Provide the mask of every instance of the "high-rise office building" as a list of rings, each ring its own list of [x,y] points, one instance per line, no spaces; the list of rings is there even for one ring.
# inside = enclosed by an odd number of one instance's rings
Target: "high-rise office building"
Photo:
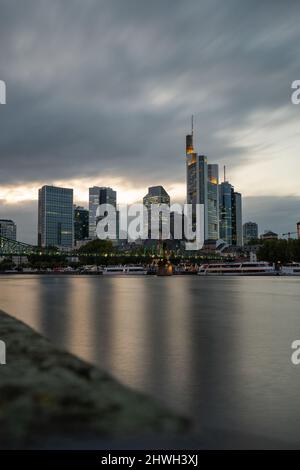
[[[0,219],[0,236],[16,241],[17,233],[17,228],[15,222],[9,219]]]
[[[217,164],[208,164],[208,216],[208,240],[219,240],[219,169]]]
[[[96,232],[97,224],[98,220],[96,215],[98,206],[102,204],[110,204],[116,208],[117,200],[116,202],[117,197],[117,193],[112,189],[108,187],[98,187],[94,186],[96,187],[89,188],[89,238],[94,239],[96,238]]]
[[[204,213],[203,220],[200,220],[200,224],[204,224],[204,238],[207,239],[209,235],[208,224],[208,170],[207,157],[204,155],[199,155],[194,151],[193,134],[193,123],[192,126],[192,133],[186,136],[186,167],[187,189],[187,204],[191,204],[193,207],[193,230],[195,230],[196,214],[195,210],[196,204],[200,204],[204,205]]]
[[[240,193],[235,192],[231,184],[227,181],[224,174],[224,182],[219,185],[219,169],[217,164],[208,164],[206,156],[197,154],[194,148],[193,119],[192,121],[192,132],[186,136],[186,158],[187,180],[187,203],[193,205],[193,230],[195,230],[195,210],[196,204],[201,204],[204,206],[203,219],[199,222],[204,225],[204,236],[205,240],[217,240],[220,238],[232,245],[243,246],[242,215],[242,197]]]
[[[162,186],[154,186],[148,188],[148,193],[143,199],[143,204],[148,208],[153,204],[165,204],[170,205],[170,197],[166,191]]]
[[[63,188],[51,186],[44,186],[39,190],[38,213],[38,243],[40,247],[55,246],[65,248],[72,248],[74,235],[73,212],[73,189]]]
[[[252,240],[257,240],[258,238],[258,224],[254,222],[248,221],[250,222],[246,222],[243,226],[243,240],[245,244],[249,243]]]
[[[162,210],[159,214],[159,220],[155,221],[153,217],[151,220],[151,205],[160,205],[164,204],[165,205],[170,206],[170,197],[166,191],[162,186],[154,186],[148,188],[148,193],[143,199],[143,205],[147,208],[148,212],[148,238],[151,238],[152,233],[151,221],[155,222],[159,228],[159,237],[160,239],[162,234],[163,226],[166,227],[169,222],[170,218],[165,215]]]
[[[224,180],[219,186],[219,201],[220,205],[219,209],[220,225],[220,238],[230,245],[232,244],[232,193],[233,189],[230,183]]]
[[[78,206],[74,206],[74,238],[75,242],[77,241],[81,241],[87,239],[89,236],[89,211],[86,209],[82,207]]]
[[[243,238],[242,217],[242,197],[240,193],[232,191],[232,245],[239,246],[243,246]]]
[[[300,238],[300,222],[298,222],[297,225],[297,234],[299,240]]]
[[[243,246],[242,212],[242,197],[240,193],[234,191],[233,186],[228,181],[224,181],[219,186],[219,198],[220,206],[219,210],[220,218],[220,238],[230,245]]]

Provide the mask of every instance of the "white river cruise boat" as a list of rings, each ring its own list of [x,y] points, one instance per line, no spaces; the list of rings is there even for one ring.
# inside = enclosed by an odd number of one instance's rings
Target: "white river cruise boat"
[[[108,266],[103,269],[103,275],[145,275],[147,274],[147,270],[142,266]]]
[[[281,275],[296,276],[300,276],[300,263],[288,263],[290,264],[283,265],[280,272]]]
[[[277,273],[274,266],[266,262],[262,261],[258,262],[239,262],[217,263],[205,264],[201,265],[198,271],[198,275],[206,276],[207,275],[244,275],[248,276],[250,275],[257,276],[276,275]]]

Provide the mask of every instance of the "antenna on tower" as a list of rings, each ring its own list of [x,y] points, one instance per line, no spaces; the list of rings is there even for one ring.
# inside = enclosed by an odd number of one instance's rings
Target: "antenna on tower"
[[[224,182],[226,182],[226,167],[224,164]]]
[[[194,115],[192,115],[191,118],[191,134],[193,137],[194,131]]]

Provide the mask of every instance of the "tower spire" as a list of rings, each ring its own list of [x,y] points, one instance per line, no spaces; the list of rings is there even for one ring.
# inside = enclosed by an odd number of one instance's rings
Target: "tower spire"
[[[194,117],[192,114],[191,119],[191,133],[186,136],[186,155],[190,155],[194,153],[194,146],[193,142],[194,130]]]

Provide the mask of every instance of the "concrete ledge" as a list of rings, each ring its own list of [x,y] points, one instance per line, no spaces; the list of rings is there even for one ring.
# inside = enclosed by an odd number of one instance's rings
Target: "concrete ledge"
[[[0,311],[0,339],[5,341],[7,349],[7,365],[0,365],[0,448],[42,446],[44,442],[57,438],[78,439],[117,439],[139,436],[161,436],[180,435],[189,428],[188,421],[166,410],[151,399],[120,384],[106,373],[63,351],[57,349],[46,339],[21,322]]]

